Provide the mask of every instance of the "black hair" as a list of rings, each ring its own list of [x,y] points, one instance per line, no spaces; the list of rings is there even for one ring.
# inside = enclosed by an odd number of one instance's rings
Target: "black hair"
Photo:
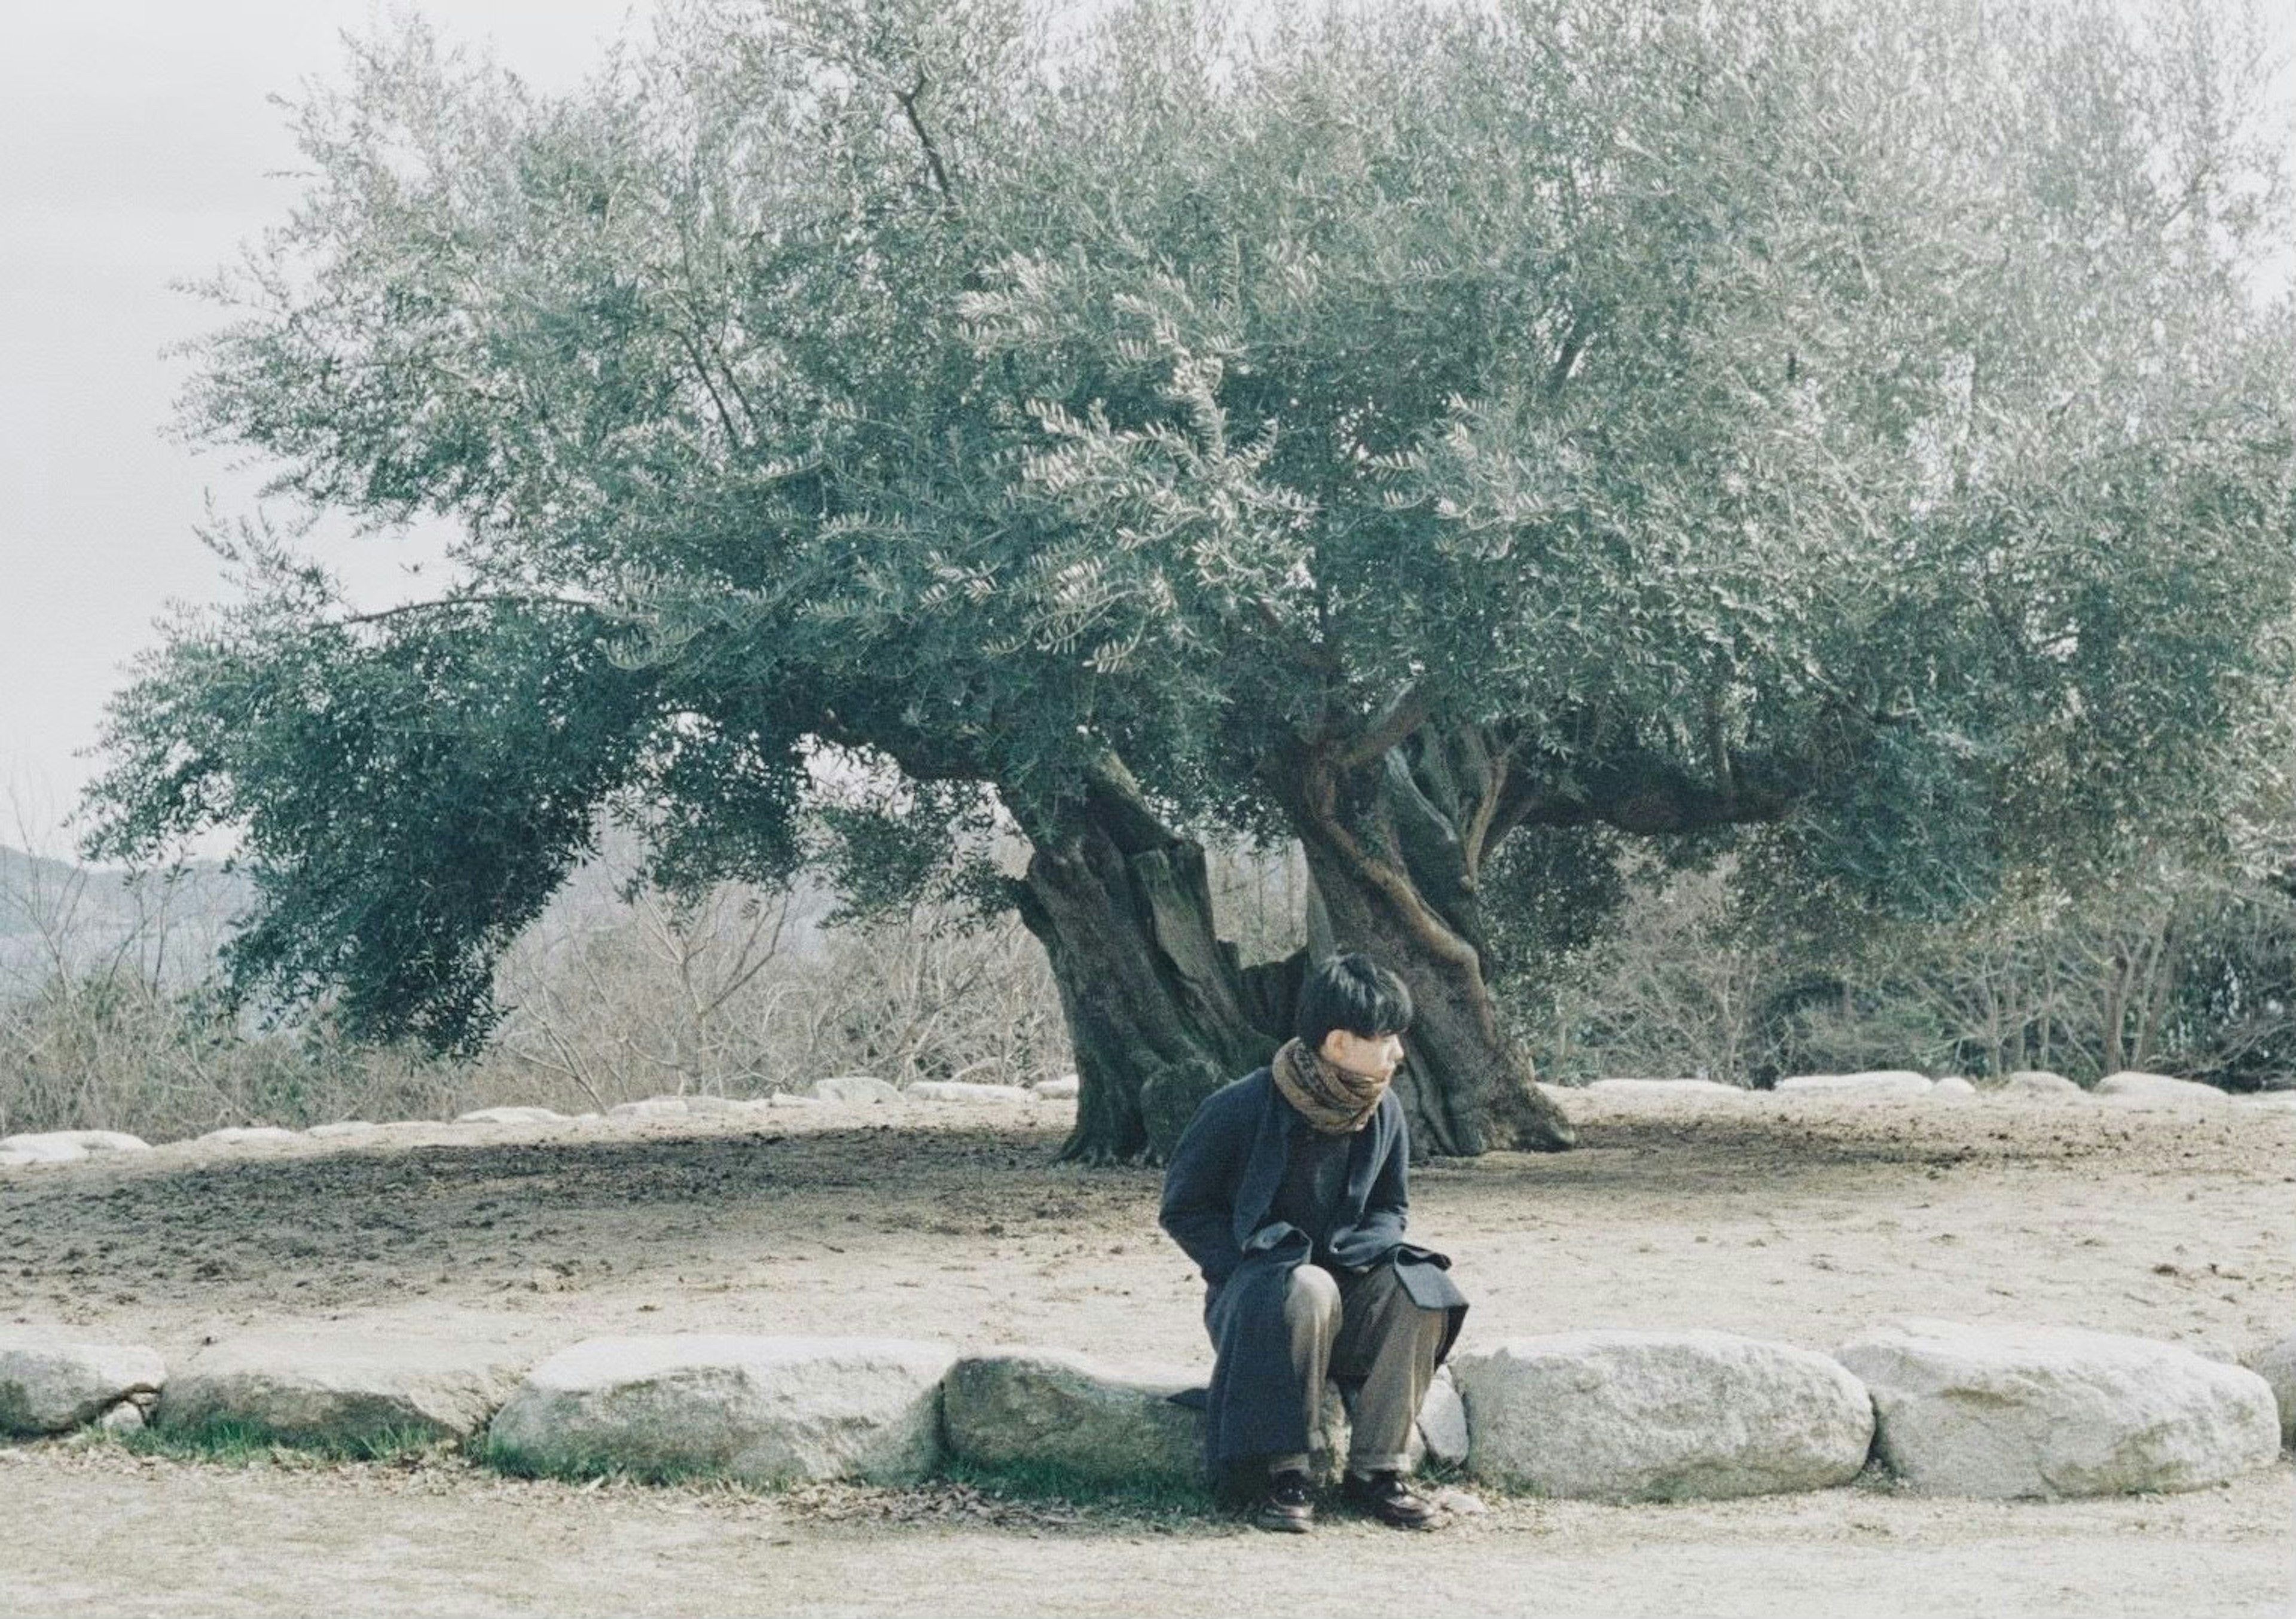
[[[1397,977],[1358,953],[1334,956],[1308,972],[1300,997],[1295,1032],[1309,1051],[1320,1051],[1326,1034],[1338,1028],[1365,1039],[1406,1032],[1415,1013],[1409,991]]]

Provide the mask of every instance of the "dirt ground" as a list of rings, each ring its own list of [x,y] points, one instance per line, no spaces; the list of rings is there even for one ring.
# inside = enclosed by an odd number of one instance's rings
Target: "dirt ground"
[[[2219,1491],[2069,1504],[1914,1500],[1876,1483],[1816,1495],[1657,1508],[1496,1500],[1430,1540],[1340,1518],[1308,1542],[1254,1535],[1226,1519],[1005,1505],[958,1490],[764,1494],[505,1481],[448,1459],[405,1467],[194,1464],[61,1442],[0,1449],[1,1613],[1228,1613],[1364,1603],[1439,1613],[2217,1614],[2289,1612],[2296,1475],[2288,1463]],[[192,1146],[0,1176],[0,1319],[70,1325],[154,1345],[179,1362],[211,1337],[316,1319],[511,1337],[540,1353],[588,1335],[658,1331],[835,1332],[1066,1345],[1121,1362],[1206,1366],[1196,1277],[1154,1226],[1155,1172],[1053,1168],[1066,1110],[1039,1103],[1005,1108],[818,1107],[705,1126],[401,1127],[366,1140],[221,1149]],[[1890,1316],[2079,1326],[2144,1335],[2232,1357],[2296,1331],[2296,1113],[2149,1111],[2095,1101],[1889,1102],[1768,1097],[1702,1103],[1577,1100],[1580,1149],[1426,1165],[1414,1175],[1414,1236],[1450,1252],[1475,1304],[1464,1346],[1580,1327],[1718,1328],[1824,1349]]]

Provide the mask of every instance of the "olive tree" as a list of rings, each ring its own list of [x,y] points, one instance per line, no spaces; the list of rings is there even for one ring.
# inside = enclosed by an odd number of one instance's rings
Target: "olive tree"
[[[1403,1087],[1423,1147],[1567,1145],[1489,993],[1493,957],[1527,915],[1598,927],[1622,839],[1695,858],[1731,843],[1744,880],[1891,910],[1950,910],[2021,869],[2105,860],[2132,827],[2203,829],[2251,715],[2288,672],[2288,326],[2249,284],[2284,217],[2250,42],[2215,7],[1572,0],[1220,12],[1145,0],[1057,28],[994,0],[692,7],[572,97],[545,100],[407,31],[299,111],[313,177],[299,211],[216,290],[243,307],[207,346],[185,415],[195,435],[270,457],[283,494],[384,523],[432,512],[464,526],[451,597],[377,626],[316,603],[261,634],[181,630],[117,709],[110,846],[130,849],[222,815],[248,823],[269,909],[316,925],[250,933],[238,964],[275,985],[364,976],[418,1019],[449,979],[380,963],[365,944],[370,887],[438,927],[463,986],[581,847],[583,816],[619,792],[653,806],[673,877],[787,866],[807,749],[828,742],[890,761],[914,788],[878,849],[922,880],[955,856],[948,816],[994,800],[1029,841],[1026,877],[972,891],[1015,904],[1050,953],[1086,1086],[1073,1155],[1122,1158],[1166,1140],[1204,1090],[1273,1048],[1299,962],[1246,971],[1216,933],[1198,837],[1213,829],[1299,839],[1315,885],[1317,945],[1369,949],[1405,976],[1423,1008]],[[426,847],[469,816],[498,844],[499,879],[440,913],[424,894],[430,859],[316,858],[398,816],[282,814],[308,794],[308,730],[238,725],[246,683],[322,645],[338,660],[278,688],[307,709],[451,642],[469,679],[554,694],[512,706],[534,735],[442,798],[436,762],[375,777],[424,807]],[[470,703],[402,684],[408,735]],[[368,729],[358,744],[412,763],[404,737]]]

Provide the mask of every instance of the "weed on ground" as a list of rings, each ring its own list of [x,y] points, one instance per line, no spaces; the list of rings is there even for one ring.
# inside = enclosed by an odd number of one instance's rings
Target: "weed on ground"
[[[107,1433],[102,1436],[133,1453],[176,1460],[242,1467],[268,1462],[289,1464],[395,1462],[411,1459],[455,1456],[462,1447],[430,1430],[387,1426],[361,1434],[316,1435],[281,1432],[266,1425],[230,1418],[216,1418],[194,1423],[152,1426],[123,1433]]]

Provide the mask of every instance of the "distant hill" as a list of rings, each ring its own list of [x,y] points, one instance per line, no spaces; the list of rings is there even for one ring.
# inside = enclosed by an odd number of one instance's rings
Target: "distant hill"
[[[76,965],[111,953],[127,944],[155,947],[164,936],[168,957],[187,971],[201,967],[225,935],[232,916],[245,909],[252,892],[245,880],[211,862],[193,863],[171,873],[134,876],[111,869],[84,866],[0,845],[0,977],[20,981],[26,974],[51,971],[60,959]]]
[[[149,874],[135,877],[113,869],[86,866],[0,846],[0,994],[53,973],[59,957],[75,966],[102,959],[130,942],[155,948],[163,936],[169,975],[193,977],[203,972],[236,918],[251,909],[253,883],[214,862],[193,863],[168,876]],[[636,855],[625,839],[617,839],[610,855],[587,862],[571,873],[531,930],[541,939],[562,938],[627,920],[624,889]],[[804,954],[818,948],[823,920],[834,906],[834,895],[816,879],[801,876],[793,887],[783,945]]]

